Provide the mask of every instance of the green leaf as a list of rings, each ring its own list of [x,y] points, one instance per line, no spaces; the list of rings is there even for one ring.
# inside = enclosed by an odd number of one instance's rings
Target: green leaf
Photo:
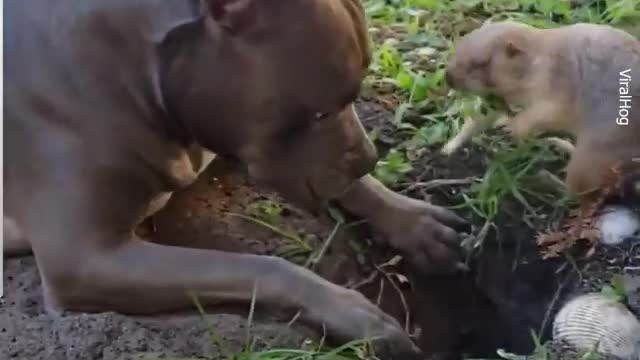
[[[411,91],[412,85],[413,87],[414,80],[413,76],[408,72],[406,70],[402,70],[396,75],[395,80],[396,86],[401,89],[407,91]]]
[[[412,6],[419,7],[417,8],[427,9],[431,10],[439,8],[439,1],[437,0],[412,0],[408,3]]]
[[[345,222],[345,218],[341,211],[339,209],[330,206],[328,209],[329,214],[332,218],[335,221],[340,224],[344,224]]]

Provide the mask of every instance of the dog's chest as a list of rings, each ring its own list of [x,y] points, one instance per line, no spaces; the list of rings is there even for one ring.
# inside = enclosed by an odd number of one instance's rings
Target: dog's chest
[[[183,151],[179,152],[178,156],[169,160],[167,166],[167,173],[170,183],[174,184],[177,188],[183,188],[188,186],[197,180],[198,176],[202,173],[215,158],[215,154],[199,146],[195,145]],[[153,197],[148,205],[145,217],[151,216],[166,206],[173,193],[172,191],[168,191],[159,193]]]

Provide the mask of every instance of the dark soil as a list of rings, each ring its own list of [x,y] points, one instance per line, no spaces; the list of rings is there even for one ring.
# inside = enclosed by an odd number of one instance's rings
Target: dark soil
[[[416,340],[426,352],[446,358],[456,358],[466,354],[476,357],[496,357],[496,349],[503,348],[520,354],[532,351],[531,330],[547,335],[555,312],[568,296],[580,292],[600,289],[615,274],[628,274],[632,282],[640,282],[640,245],[617,249],[601,249],[589,262],[577,261],[575,266],[564,258],[542,261],[535,245],[535,231],[525,224],[517,206],[510,204],[498,222],[499,231],[491,233],[480,255],[472,259],[470,273],[454,276],[420,276],[403,263],[385,270],[401,289],[408,308],[403,307],[402,298],[386,276],[377,274],[373,265],[388,261],[397,255],[385,249],[370,249],[370,236],[365,228],[358,226],[339,232],[330,250],[318,268],[320,274],[341,285],[355,286],[403,323],[409,314],[411,332],[417,332]],[[184,356],[220,356],[220,351],[207,331],[207,322],[194,314],[136,318],[111,313],[50,315],[43,310],[39,278],[33,257],[5,260],[5,297],[0,309],[0,359],[127,359],[149,353]],[[220,159],[215,162],[194,186],[174,196],[168,207],[155,217],[154,241],[173,245],[263,254],[278,254],[289,243],[267,229],[228,213],[246,213],[247,207],[261,199],[278,199],[274,194],[254,189],[237,164]],[[306,337],[319,335],[300,324],[288,328],[284,325],[289,320],[268,311],[260,311],[251,331],[264,347],[299,346]],[[433,178],[458,178],[481,174],[485,165],[482,156],[468,150],[447,160],[425,157],[422,168],[411,176],[414,181]],[[245,344],[248,306],[208,310],[208,318],[229,349],[236,352]],[[327,217],[317,219],[288,205],[280,221],[283,228],[309,234],[312,245],[317,246],[328,236],[335,224]],[[367,128],[383,126],[382,136],[394,137],[387,124],[390,115],[374,104],[363,103],[358,106]],[[426,195],[414,190],[410,195],[420,198],[433,195],[435,203],[446,205],[455,188],[443,188]],[[400,283],[393,273],[406,274],[409,283]],[[629,298],[638,311],[640,293]],[[301,263],[306,259],[299,256],[290,260]]]

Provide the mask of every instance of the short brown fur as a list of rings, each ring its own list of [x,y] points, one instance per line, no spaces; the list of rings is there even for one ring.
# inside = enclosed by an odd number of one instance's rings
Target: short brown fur
[[[197,294],[204,307],[224,302],[258,302],[301,311],[302,318],[334,339],[348,340],[377,337],[403,360],[420,353],[401,325],[360,293],[328,282],[312,271],[276,257],[167,246],[139,239],[133,230],[147,216],[163,207],[173,192],[190,185],[216,154],[233,157],[245,164],[254,182],[279,193],[290,202],[315,212],[330,199],[355,216],[365,219],[387,242],[423,271],[455,271],[460,260],[458,227],[467,223],[449,210],[393,192],[369,174],[377,162],[377,152],[353,108],[370,60],[363,10],[356,0],[5,0],[5,81],[3,191],[5,248],[10,256],[33,252],[42,278],[45,304],[49,310],[114,311],[129,314],[149,314],[179,310],[193,306],[189,293]]]

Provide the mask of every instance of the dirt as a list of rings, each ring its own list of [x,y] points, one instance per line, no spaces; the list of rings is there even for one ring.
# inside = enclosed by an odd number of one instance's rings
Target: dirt
[[[575,268],[565,258],[542,261],[534,242],[535,231],[524,222],[517,206],[509,203],[498,223],[499,231],[490,233],[481,255],[471,259],[471,272],[454,276],[427,276],[419,274],[402,262],[380,273],[375,266],[393,259],[396,254],[384,248],[371,248],[372,236],[364,226],[353,226],[339,232],[317,270],[323,276],[341,285],[356,287],[403,323],[409,318],[407,327],[424,351],[440,358],[458,358],[465,354],[477,357],[494,357],[498,348],[520,353],[532,351],[531,329],[548,337],[549,326],[555,312],[569,295],[589,290],[597,290],[616,273],[626,273],[633,282],[639,280],[640,245],[617,249],[600,250],[588,263],[578,261]],[[248,306],[208,309],[207,321],[197,314],[179,314],[142,318],[109,313],[95,314],[49,314],[43,309],[40,282],[33,257],[5,260],[5,297],[0,308],[0,359],[129,359],[151,354],[220,357],[222,348],[212,341],[208,328],[209,322],[224,339],[224,346],[232,351],[239,351],[246,343]],[[239,165],[223,159],[215,161],[199,181],[187,190],[175,194],[167,208],[154,217],[155,231],[139,231],[160,243],[182,246],[262,254],[280,254],[292,244],[272,231],[233,214],[247,214],[248,209],[258,201],[267,199],[282,202],[275,194],[255,189]],[[301,324],[285,325],[289,319],[268,310],[258,312],[250,332],[262,347],[298,346],[309,337],[318,337],[318,333]],[[457,178],[481,174],[485,165],[482,157],[470,150],[447,160],[424,157],[423,167],[411,175],[414,181],[429,178]],[[316,249],[334,228],[334,222],[327,216],[316,218],[287,204],[278,223],[278,227],[305,235]],[[359,111],[367,128],[382,127],[382,136],[393,142],[393,134],[388,122],[391,114],[370,103],[360,103]],[[409,194],[418,198],[431,197],[439,204],[447,204],[447,195],[456,192],[455,186],[424,194],[417,190]],[[289,260],[302,264],[307,256],[298,255]],[[637,295],[629,300],[640,302]]]

